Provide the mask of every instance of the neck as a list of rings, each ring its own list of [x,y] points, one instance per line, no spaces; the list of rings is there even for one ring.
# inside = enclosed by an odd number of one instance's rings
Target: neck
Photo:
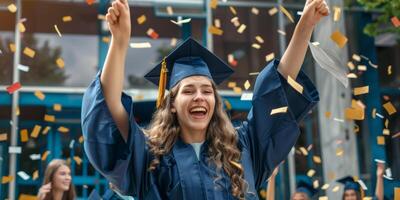
[[[63,194],[64,192],[60,190],[55,189],[52,191],[53,199],[56,200],[62,200],[63,196]]]
[[[182,127],[180,136],[182,140],[186,143],[200,143],[205,141],[206,135],[206,130],[189,130],[183,128]]]

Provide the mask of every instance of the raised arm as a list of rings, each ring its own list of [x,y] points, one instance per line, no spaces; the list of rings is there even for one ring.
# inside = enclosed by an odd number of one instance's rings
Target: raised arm
[[[307,0],[305,6],[303,10],[303,14],[297,24],[290,42],[283,56],[279,65],[278,70],[283,76],[283,77],[287,78],[288,75],[295,80],[301,68],[308,46],[308,42],[310,41],[313,30],[315,26],[320,20],[323,17],[329,15],[329,8],[324,0]]]
[[[100,79],[107,105],[113,118],[125,141],[127,140],[129,128],[128,115],[121,102],[121,98],[124,80],[124,65],[131,32],[131,26],[129,6],[127,0],[116,0],[108,10],[106,17],[112,36],[112,37],[109,49],[102,72]]]
[[[375,195],[377,200],[383,200],[384,198],[384,188],[383,177],[385,166],[383,163],[377,163],[376,176],[376,184]]]

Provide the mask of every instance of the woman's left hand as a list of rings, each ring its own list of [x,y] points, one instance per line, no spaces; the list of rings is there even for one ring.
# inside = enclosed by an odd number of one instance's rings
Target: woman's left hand
[[[304,22],[305,24],[306,25],[310,27],[314,27],[323,17],[328,16],[330,12],[327,4],[325,0],[307,0],[304,7],[302,16],[300,20]]]

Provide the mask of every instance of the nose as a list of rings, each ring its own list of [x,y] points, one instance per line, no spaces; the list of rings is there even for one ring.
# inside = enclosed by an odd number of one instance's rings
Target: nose
[[[198,92],[197,90],[193,99],[193,101],[200,101],[204,100],[204,96],[200,90],[198,90]]]

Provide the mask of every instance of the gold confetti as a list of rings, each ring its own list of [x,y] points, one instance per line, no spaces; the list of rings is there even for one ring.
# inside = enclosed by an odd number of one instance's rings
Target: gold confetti
[[[282,30],[277,30],[278,33],[284,36],[286,35],[286,32]]]
[[[215,19],[214,22],[215,27],[220,28],[221,27],[221,23],[220,19]]]
[[[22,129],[20,132],[20,138],[21,142],[27,142],[29,138],[27,137],[29,137],[28,134],[28,130],[26,129]]]
[[[52,127],[48,126],[47,126],[43,129],[42,134],[45,135],[46,135],[50,129]]]
[[[391,115],[397,112],[396,109],[391,102],[388,102],[383,105],[383,106],[389,115]]]
[[[274,7],[270,9],[269,8],[268,12],[270,16],[271,16],[275,15],[278,11],[279,10],[275,7]]]
[[[361,57],[359,55],[355,54],[353,54],[352,57],[353,60],[360,62],[361,61]]]
[[[361,87],[358,87],[354,88],[354,95],[356,95],[367,94],[369,91],[369,86],[365,86]]]
[[[17,25],[19,31],[22,33],[26,31],[26,29],[23,23],[21,22],[20,21]]]
[[[0,136],[0,141],[6,141],[8,137],[8,134],[6,133],[1,133]]]
[[[32,179],[35,180],[39,177],[39,173],[38,170],[35,170],[32,175]]]
[[[32,49],[28,47],[25,47],[23,53],[29,57],[32,58],[34,58],[35,54],[35,51]]]
[[[316,188],[320,187],[319,186],[319,181],[317,180],[316,179],[313,183],[313,187]]]
[[[331,116],[331,112],[327,111],[325,113],[325,117],[328,118],[332,117]]]
[[[60,104],[54,104],[53,106],[53,110],[55,111],[59,111],[58,112],[62,110],[62,105]]]
[[[389,121],[390,120],[386,119],[384,124],[386,129],[387,127],[388,129],[389,122]]]
[[[236,87],[236,82],[228,82],[228,86],[229,88],[233,88]]]
[[[47,151],[42,154],[42,156],[41,160],[44,161],[46,160],[49,154],[51,154],[51,152],[47,150]]]
[[[9,47],[12,53],[13,52],[14,53],[16,49],[16,47],[14,43],[10,43],[9,46]]]
[[[39,125],[35,125],[33,130],[32,131],[30,136],[32,137],[30,138],[37,138],[41,129],[41,126]]]
[[[264,43],[264,41],[262,37],[258,35],[254,38],[260,43]]]
[[[44,121],[49,122],[54,122],[55,120],[55,116],[53,115],[49,115],[45,114],[44,117]]]
[[[260,49],[262,47],[258,44],[254,43],[253,42],[252,47],[256,49]]]
[[[286,15],[290,22],[291,21],[293,24],[294,22],[294,20],[292,16],[289,12],[289,11],[285,9],[282,5],[279,5],[279,7],[281,11],[282,12]]]
[[[12,3],[13,4],[8,5],[7,8],[11,13],[15,13],[17,10],[17,9],[16,5]]]
[[[141,15],[141,16],[137,18],[137,23],[140,25],[146,22],[146,16],[145,15]]]
[[[102,42],[107,43],[109,43],[111,39],[109,38],[111,37],[105,36],[102,37]]]
[[[82,159],[80,157],[76,156],[73,157],[73,158],[78,165],[81,165],[82,161]]]
[[[176,46],[177,42],[177,38],[172,38],[170,44],[172,47]]]
[[[355,78],[353,79],[357,78],[357,75],[353,73],[349,73],[348,75],[347,73],[347,77],[350,78]]]
[[[302,86],[294,80],[289,76],[288,76],[287,80],[288,84],[298,92],[301,94],[302,94],[303,90],[303,86]]]
[[[79,143],[83,143],[84,139],[83,136],[80,136],[79,139]]]
[[[390,135],[390,130],[388,129],[383,129],[383,130],[382,134],[385,135]]]
[[[269,53],[271,54],[266,55],[265,60],[266,58],[266,62],[269,62],[275,58],[275,57],[274,53]]]
[[[317,198],[319,199],[317,200],[328,200],[328,197],[326,196],[322,196]]]
[[[357,68],[359,71],[366,71],[367,69],[366,65],[358,65]]]
[[[255,8],[257,7],[252,7],[251,12],[256,15],[260,14],[259,13],[259,9]]]
[[[62,133],[68,133],[69,131],[69,129],[63,126],[60,126],[57,130]]]
[[[62,35],[58,28],[58,27],[55,23],[54,27],[59,37],[62,37]]]
[[[353,62],[349,61],[347,64],[347,65],[350,70],[354,70],[355,68],[355,64],[354,66]]]
[[[68,22],[72,21],[72,17],[70,16],[63,16],[62,21],[64,22]]]
[[[329,184],[325,184],[320,188],[323,190],[327,190],[329,188]]]
[[[286,113],[288,108],[288,106],[283,106],[285,107],[281,107],[273,109],[272,108],[270,115],[272,115],[280,113]]]
[[[340,188],[339,186],[335,186],[332,190],[332,192],[338,192]]]
[[[237,32],[241,34],[242,33],[244,33],[242,32],[246,29],[246,25],[244,24],[240,24],[242,25],[238,28]]]
[[[239,169],[243,169],[242,168],[241,164],[234,161],[228,161],[237,168]]]
[[[309,171],[308,169],[307,176],[311,177],[314,176],[316,171],[312,169],[310,169]]]
[[[230,6],[229,8],[232,13],[232,14],[237,15],[236,9],[234,7]]]
[[[242,93],[242,89],[239,87],[234,87],[233,89],[234,93],[239,94],[241,94]]]
[[[211,5],[209,6],[213,9],[216,9],[218,4],[218,0],[211,0],[209,5]]]
[[[43,92],[39,91],[35,91],[34,94],[38,99],[43,100],[45,99],[45,96]]]
[[[345,111],[345,118],[348,120],[364,120],[364,111],[363,109],[355,108],[346,108]]]
[[[20,110],[19,106],[17,106],[16,111],[16,115],[19,116],[20,114]]]
[[[385,140],[384,136],[377,136],[377,144],[380,145],[385,145]]]
[[[373,107],[372,112],[371,114],[373,119],[377,118],[376,117],[376,108],[374,108]]]
[[[318,164],[322,163],[321,162],[321,158],[318,156],[313,156],[313,161]]]
[[[307,156],[308,154],[308,152],[306,148],[304,147],[300,147],[299,149],[304,156]]]
[[[209,33],[216,35],[222,35],[223,34],[223,30],[220,29],[214,26],[210,26],[208,30]]]
[[[342,34],[342,33],[338,31],[334,31],[336,32],[332,33],[331,38],[338,46],[338,47],[343,48],[347,42],[348,41],[347,37]]]
[[[339,21],[341,12],[341,8],[336,6],[333,7],[334,13],[334,20],[335,22]]]
[[[18,199],[19,200],[37,200],[38,199],[36,195],[21,194],[20,195]]]
[[[342,156],[344,152],[345,151],[341,148],[337,148],[336,151],[336,156]]]
[[[99,20],[106,20],[106,19],[105,15],[99,14],[97,16],[98,21]]]
[[[166,8],[168,15],[173,15],[174,11],[173,13],[173,8],[171,6],[167,6]]]
[[[245,81],[244,86],[245,90],[248,90],[251,86],[251,85],[249,81],[250,80],[246,80],[246,83]]]
[[[400,187],[395,187],[394,190],[394,199],[396,200],[400,199]]]
[[[392,74],[392,67],[390,64],[387,69],[387,74],[390,75]]]
[[[13,181],[14,177],[12,176],[3,176],[2,179],[2,184],[5,184],[10,182]]]
[[[64,68],[65,64],[63,59],[62,58],[58,58],[56,61],[57,66],[62,69]]]

